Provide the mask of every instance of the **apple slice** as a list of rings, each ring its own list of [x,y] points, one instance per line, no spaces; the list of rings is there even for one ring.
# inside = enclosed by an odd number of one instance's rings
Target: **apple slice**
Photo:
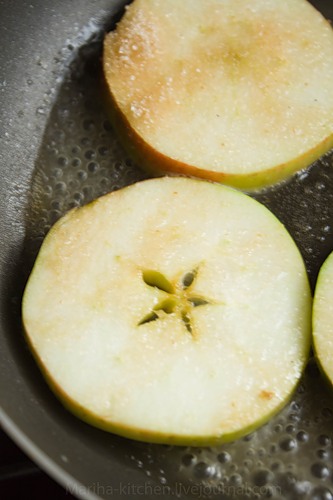
[[[132,438],[154,442],[197,445],[230,440],[247,433],[264,422],[285,404],[300,378],[309,350],[311,301],[306,271],[298,249],[282,224],[262,205],[242,193],[222,185],[186,178],[167,177],[144,181],[105,196],[88,205],[70,212],[57,222],[45,239],[24,293],[23,320],[28,341],[51,386],[66,406],[83,419],[99,427]]]
[[[135,0],[128,8],[116,28],[105,37],[103,63],[104,73],[110,99],[110,108],[116,128],[128,149],[144,167],[155,173],[170,172],[200,177],[250,190],[274,183],[307,166],[333,146],[333,31],[330,25],[314,7],[305,0],[201,0]]]
[[[319,366],[330,383],[333,384],[333,253],[331,253],[322,266],[319,273],[315,290],[313,309],[313,343],[315,355]]]

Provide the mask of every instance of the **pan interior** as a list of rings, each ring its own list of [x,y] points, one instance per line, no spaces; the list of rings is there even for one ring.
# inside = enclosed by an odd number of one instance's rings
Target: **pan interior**
[[[184,498],[198,495],[225,498],[297,498],[332,499],[333,449],[332,445],[333,401],[329,390],[325,387],[314,361],[310,360],[304,377],[291,403],[277,416],[256,432],[238,441],[214,448],[184,448],[159,446],[126,441],[126,452],[121,440],[119,446],[120,453],[125,453],[128,467],[140,470],[164,494],[176,494]],[[31,184],[30,198],[26,216],[26,236],[24,252],[27,272],[30,270],[44,236],[57,219],[71,208],[82,205],[101,195],[144,178],[146,174],[138,168],[122,149],[108,119],[104,104],[100,61],[103,30],[98,31],[96,25],[79,47],[72,47],[71,63],[64,65],[64,73],[49,114]],[[313,288],[321,264],[333,247],[333,156],[328,154],[309,168],[296,174],[290,181],[253,195],[275,213],[293,235],[304,257]],[[152,496],[157,492],[152,486],[145,495]],[[42,115],[48,111],[41,106],[35,112]],[[98,434],[103,441],[103,431],[92,430]],[[92,486],[92,492],[104,496],[103,491],[95,491]],[[83,426],[82,432],[90,432]]]

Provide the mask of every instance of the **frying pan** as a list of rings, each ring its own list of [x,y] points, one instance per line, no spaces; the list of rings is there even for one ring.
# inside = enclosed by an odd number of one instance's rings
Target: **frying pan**
[[[143,178],[144,174],[131,161],[119,145],[105,113],[102,94],[100,56],[103,33],[111,28],[121,15],[125,2],[118,0],[58,0],[54,2],[50,0],[0,0],[0,212],[0,322],[0,375],[1,425],[10,436],[37,464],[75,496],[84,499],[134,497],[159,498],[280,498],[333,499],[332,473],[333,469],[333,398],[312,360],[293,399],[282,412],[255,433],[233,443],[214,448],[183,448],[137,443],[93,428],[75,418],[62,407],[47,387],[27,348],[22,335],[20,306],[23,289],[42,239],[58,217],[72,207],[85,203],[97,196]],[[294,237],[305,259],[312,287],[315,283],[319,267],[333,247],[333,156],[328,154],[310,167],[294,176],[291,181],[254,195],[277,215]],[[330,0],[312,2],[328,18],[333,18],[333,5]]]

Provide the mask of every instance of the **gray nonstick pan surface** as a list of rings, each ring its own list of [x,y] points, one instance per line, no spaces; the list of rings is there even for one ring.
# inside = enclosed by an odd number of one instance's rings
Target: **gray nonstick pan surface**
[[[263,498],[333,500],[333,393],[327,388],[312,358],[293,399],[284,410],[258,431],[238,441],[214,448],[190,448],[153,445],[130,441],[91,427],[69,414],[50,392],[27,348],[22,335],[20,311],[22,292],[43,237],[54,222],[71,207],[81,205],[100,195],[141,179],[145,176],[131,161],[118,144],[105,111],[101,80],[101,42],[104,34],[120,16],[125,2],[117,0],[58,0],[54,2],[47,0],[0,0],[0,270],[0,407],[1,424],[10,437],[43,469],[75,496],[83,499],[134,497],[159,498]],[[304,257],[313,288],[321,264],[333,247],[333,156],[329,154],[310,167],[294,176],[292,180],[255,196],[276,214],[293,235]],[[313,1],[314,5],[328,18],[333,19],[332,1]]]

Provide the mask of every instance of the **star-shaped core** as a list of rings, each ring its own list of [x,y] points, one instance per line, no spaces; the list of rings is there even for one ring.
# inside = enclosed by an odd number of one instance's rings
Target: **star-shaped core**
[[[198,268],[184,274],[180,280],[168,280],[164,274],[154,270],[146,270],[142,272],[142,278],[146,285],[160,289],[168,295],[161,301],[146,315],[139,321],[138,325],[142,325],[154,321],[161,319],[166,314],[177,314],[184,325],[188,333],[194,336],[194,329],[192,315],[193,308],[213,303],[206,298],[193,293],[193,285],[197,277],[198,272]]]

